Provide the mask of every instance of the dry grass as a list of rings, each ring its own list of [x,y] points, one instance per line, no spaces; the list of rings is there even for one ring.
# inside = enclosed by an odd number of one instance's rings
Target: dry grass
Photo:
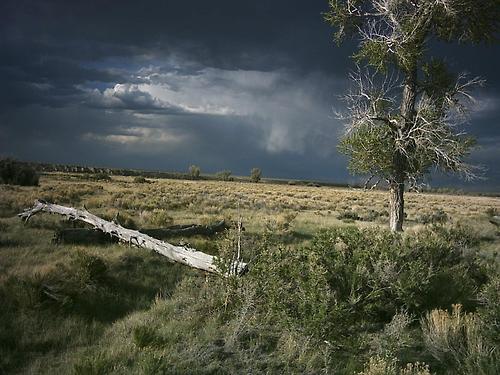
[[[61,276],[59,265],[71,267],[75,254],[80,251],[103,260],[108,267],[110,277],[100,288],[112,298],[106,307],[112,314],[108,320],[60,311],[51,305],[44,310],[29,306],[4,313],[12,323],[8,328],[12,334],[5,338],[22,346],[22,352],[8,351],[12,357],[4,362],[24,373],[66,373],[74,370],[73,362],[83,362],[81,369],[100,369],[106,374],[109,358],[89,357],[89,364],[82,360],[89,349],[107,351],[109,356],[143,358],[145,368],[154,368],[159,360],[145,349],[138,348],[131,339],[134,326],[153,326],[165,337],[170,337],[176,350],[197,351],[200,356],[207,350],[220,350],[213,339],[220,335],[218,322],[208,319],[200,339],[195,327],[200,324],[198,315],[171,320],[172,311],[187,311],[183,306],[192,304],[193,289],[210,291],[210,283],[201,276],[193,280],[199,284],[183,286],[191,292],[178,291],[173,299],[154,299],[156,292],[166,297],[177,290],[179,281],[192,274],[200,274],[183,267],[168,264],[166,260],[143,250],[119,245],[93,246],[55,245],[51,243],[54,229],[71,223],[62,223],[60,216],[38,215],[25,225],[15,216],[39,198],[65,205],[77,207],[85,206],[95,214],[111,218],[118,212],[126,221],[125,226],[134,224],[138,228],[187,223],[209,223],[223,218],[235,220],[238,216],[242,216],[248,239],[244,251],[245,259],[252,258],[252,237],[270,227],[280,235],[280,241],[292,248],[307,242],[320,229],[341,225],[374,226],[387,226],[386,192],[335,188],[211,181],[153,180],[149,183],[135,183],[133,177],[114,177],[109,181],[91,182],[65,174],[43,175],[37,188],[0,185],[0,289],[19,291],[20,298],[34,287],[28,282],[39,280],[49,284],[55,275]],[[441,208],[452,222],[461,222],[474,227],[483,240],[480,244],[491,256],[500,253],[500,237],[496,228],[488,222],[487,211],[500,211],[499,198],[408,193],[406,197],[408,217],[406,235],[411,236],[427,226],[418,219],[424,215],[431,216]],[[275,345],[292,358],[304,358],[305,368],[321,368],[318,364],[327,357],[320,351],[313,355],[303,350],[305,340],[284,332]],[[402,367],[374,357],[363,373],[370,374],[381,373],[428,374],[426,367],[418,364]],[[191,245],[203,251],[214,252],[214,239],[190,238]],[[231,332],[239,330],[238,319],[226,328],[228,337],[234,336]],[[339,219],[346,211],[354,212],[361,220]],[[84,289],[80,298],[88,298],[90,303],[95,291]],[[180,344],[186,337],[191,337],[192,347]],[[59,323],[45,317],[48,313],[57,315]],[[262,355],[263,364],[268,360],[268,354]],[[18,286],[18,280],[24,280],[26,285]],[[0,341],[3,333],[0,323]],[[130,363],[116,360],[112,363]]]
[[[206,223],[221,219],[235,219],[241,215],[248,234],[260,233],[271,224],[276,229],[284,226],[291,235],[290,243],[301,244],[320,229],[340,225],[387,226],[386,192],[380,191],[365,191],[357,189],[260,184],[236,182],[175,180],[162,179],[149,180],[153,183],[136,183],[132,177],[113,177],[111,181],[101,181],[93,183],[62,174],[43,175],[39,187],[24,187],[0,185],[0,225],[10,227],[9,235],[0,237],[1,241],[19,246],[5,246],[0,255],[0,262],[3,272],[21,274],[56,260],[75,249],[65,249],[63,254],[49,251],[53,228],[61,225],[59,217],[43,216],[32,218],[29,236],[39,239],[39,246],[48,248],[43,259],[36,260],[40,249],[28,246],[24,236],[25,230],[15,215],[31,205],[34,200],[40,198],[57,203],[78,207],[86,206],[93,213],[112,219],[118,212],[137,228],[186,223]],[[461,222],[476,228],[486,240],[483,244],[486,253],[495,256],[500,252],[500,239],[497,229],[488,222],[487,210],[500,211],[500,198],[408,193],[406,197],[407,233],[414,233],[425,226],[416,219],[424,214],[431,215],[438,210],[443,210],[453,223]],[[361,220],[338,220],[339,216],[347,210],[355,212]]]

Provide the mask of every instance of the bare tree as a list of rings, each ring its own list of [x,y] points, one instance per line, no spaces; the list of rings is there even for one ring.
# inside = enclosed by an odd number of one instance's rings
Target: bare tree
[[[468,179],[477,178],[477,169],[463,161],[476,142],[462,130],[473,100],[470,90],[484,82],[478,78],[469,78],[463,74],[457,75],[449,71],[444,61],[427,56],[427,46],[431,40],[467,42],[493,41],[498,28],[500,12],[497,0],[330,0],[325,19],[337,29],[336,37],[339,42],[346,36],[357,36],[359,40],[359,49],[355,56],[358,63],[364,63],[365,67],[350,76],[354,87],[345,97],[349,113],[342,116],[347,125],[345,134],[339,146],[340,150],[350,157],[350,171],[369,175],[366,187],[375,178],[387,181],[390,188],[390,228],[394,231],[402,231],[404,212],[404,187],[417,188],[423,177],[434,167],[442,171],[456,173]]]

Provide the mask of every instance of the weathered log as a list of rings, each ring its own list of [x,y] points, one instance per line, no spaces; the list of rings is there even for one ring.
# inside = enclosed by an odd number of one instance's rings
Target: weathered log
[[[201,225],[193,224],[175,225],[163,228],[138,229],[140,232],[159,239],[164,239],[176,236],[192,236],[197,235],[208,236],[212,236],[229,228],[225,221],[223,220],[211,225]],[[88,228],[63,228],[55,230],[53,241],[55,243],[78,244],[101,244],[118,242],[117,237],[111,237],[100,231]]]
[[[230,267],[229,271],[225,272],[218,267],[216,257],[196,250],[186,246],[176,246],[152,237],[148,235],[135,230],[125,228],[116,223],[107,221],[97,216],[92,214],[85,209],[81,210],[73,208],[45,202],[41,200],[37,200],[32,208],[26,210],[17,216],[27,221],[34,215],[40,212],[56,213],[65,216],[69,219],[82,221],[91,225],[96,229],[116,238],[120,241],[138,247],[152,250],[166,257],[171,261],[187,265],[194,268],[213,273],[242,275],[246,272],[248,268],[247,264],[240,261],[235,261]]]

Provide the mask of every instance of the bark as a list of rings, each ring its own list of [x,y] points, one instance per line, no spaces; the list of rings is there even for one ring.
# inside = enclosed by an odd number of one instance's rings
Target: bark
[[[390,185],[390,203],[389,201],[390,209],[390,227],[391,231],[398,232],[403,230],[404,210],[404,182],[399,183],[395,182]]]
[[[196,235],[211,236],[230,228],[224,220],[211,225],[198,225],[194,224],[180,225],[176,225],[164,228],[139,229],[140,232],[159,239],[164,239],[176,236],[192,236]],[[109,236],[102,232],[87,228],[63,228],[55,231],[53,241],[55,243],[88,244],[100,244],[114,242],[118,242],[118,239]]]
[[[399,232],[403,230],[404,212],[404,195],[406,174],[408,166],[406,159],[400,150],[396,150],[393,159],[393,165],[394,175],[390,185],[390,199],[389,203],[390,221],[390,230]],[[415,117],[415,106],[417,94],[417,68],[415,64],[414,67],[407,72],[403,89],[400,112],[403,119],[400,127],[395,130],[399,132],[398,138],[403,138],[402,135],[410,129]],[[406,153],[411,154],[411,150],[406,149]]]
[[[152,250],[168,258],[170,261],[180,263],[194,268],[213,273],[228,275],[243,275],[248,269],[247,264],[239,261],[232,262],[227,273],[218,267],[217,257],[201,252],[189,247],[180,246],[176,246],[152,237],[138,231],[125,228],[115,223],[107,221],[92,214],[85,209],[81,210],[49,203],[39,200],[37,200],[31,209],[27,209],[18,216],[27,221],[34,215],[40,212],[57,213],[65,216],[69,219],[82,221],[91,225],[96,229],[116,238],[120,241],[142,248]]]

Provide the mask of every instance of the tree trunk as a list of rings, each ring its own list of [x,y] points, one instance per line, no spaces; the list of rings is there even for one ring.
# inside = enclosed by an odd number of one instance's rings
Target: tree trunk
[[[229,270],[221,270],[216,257],[196,250],[186,246],[176,246],[152,237],[138,231],[125,228],[116,223],[107,221],[97,216],[92,214],[85,209],[81,210],[49,203],[39,200],[37,200],[32,208],[26,210],[18,215],[18,216],[27,221],[34,215],[40,212],[56,213],[65,216],[69,219],[82,221],[91,225],[96,229],[116,238],[120,241],[138,247],[152,250],[168,258],[170,261],[179,263],[208,272],[228,275],[240,275],[244,273],[248,270],[247,264],[242,262],[238,259],[231,263]]]
[[[390,184],[390,200],[389,204],[390,220],[390,227],[391,231],[399,232],[403,230],[404,212],[404,194],[406,175],[408,164],[407,160],[402,151],[398,149],[394,151],[393,164],[394,175]],[[413,67],[406,72],[402,96],[400,112],[402,117],[402,121],[400,125],[396,130],[398,133],[396,138],[404,139],[404,134],[410,130],[415,117],[415,106],[417,94],[417,66],[415,62]],[[405,154],[411,154],[410,145],[404,145],[401,147],[406,147]]]
[[[389,204],[390,212],[390,227],[391,231],[395,232],[399,232],[403,230],[404,212],[404,180],[399,182],[395,182],[390,185],[390,200]]]

